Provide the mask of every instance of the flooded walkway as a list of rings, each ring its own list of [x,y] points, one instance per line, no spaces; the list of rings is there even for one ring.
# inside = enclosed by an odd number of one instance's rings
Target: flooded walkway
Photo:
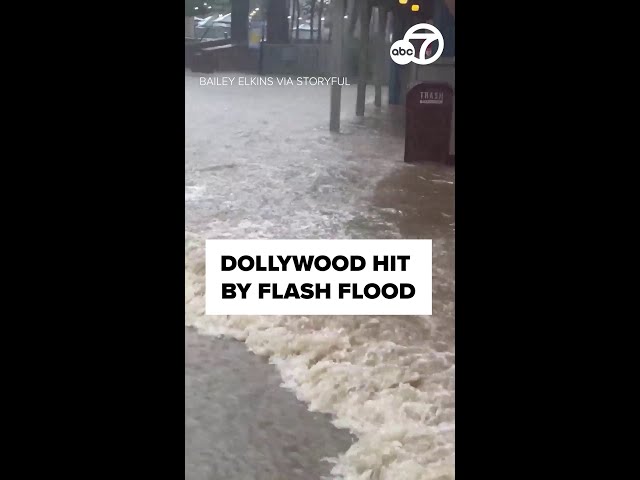
[[[329,89],[325,87],[216,87],[199,85],[199,75],[185,74],[185,324],[196,329],[187,331],[186,355],[185,470],[187,479],[217,478],[214,472],[225,472],[224,478],[295,479],[301,467],[304,478],[313,479],[331,470],[320,459],[339,454],[331,478],[391,480],[441,480],[453,478],[454,453],[454,263],[453,168],[439,165],[415,166],[404,164],[401,110],[374,110],[370,87],[365,118],[354,118],[356,87],[343,88],[343,133],[334,135],[328,131]],[[204,316],[204,238],[433,238],[433,315],[429,317],[278,316],[218,317]],[[268,449],[250,438],[260,438],[260,421],[271,422],[263,427],[271,442]],[[235,365],[228,376],[208,371],[226,363]],[[225,414],[235,422],[205,421],[192,423],[198,417],[216,419]],[[288,454],[288,444],[301,442],[302,450]],[[288,408],[273,407],[288,395],[291,401]],[[190,370],[196,378],[214,378],[189,384]],[[272,400],[257,402],[263,396]],[[270,465],[271,471],[257,465]]]
[[[262,358],[249,353],[241,343],[200,336],[193,329],[185,328],[185,480],[307,480],[329,475],[332,465],[321,459],[336,456],[350,447],[352,440],[348,432],[333,428],[325,415],[309,412],[304,404],[280,387],[281,379],[277,371]]]

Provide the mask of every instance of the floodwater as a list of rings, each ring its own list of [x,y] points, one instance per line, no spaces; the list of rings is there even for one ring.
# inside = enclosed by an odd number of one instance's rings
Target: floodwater
[[[331,420],[325,415],[308,412],[305,405],[279,386],[281,381],[278,371],[261,358],[248,352],[242,343],[198,335],[193,329],[186,327],[185,335],[185,480],[228,479],[271,479],[306,480],[329,475],[332,465],[321,460],[325,457],[334,457],[351,446],[352,438],[347,431],[327,427]]]
[[[403,163],[402,110],[386,106],[377,111],[372,104],[373,87],[368,90],[365,118],[354,117],[356,86],[343,88],[342,133],[329,133],[329,87],[317,86],[226,86],[200,86],[199,75],[185,73],[185,324],[196,329],[186,331],[185,386],[186,480],[225,478],[242,480],[251,479],[340,478],[346,480],[441,480],[454,478],[455,349],[454,344],[454,169],[443,165],[412,166]],[[428,317],[280,316],[220,317],[204,316],[204,240],[208,238],[433,238],[433,315]],[[232,365],[229,375],[218,375],[215,365]],[[258,443],[248,441],[247,430],[263,436]],[[294,454],[286,454],[290,442],[302,445]],[[235,419],[235,428],[219,420],[225,415]],[[206,379],[206,383],[188,382],[190,374]],[[269,362],[260,365],[260,376],[254,371],[260,357]],[[257,402],[250,399],[264,396],[274,400]],[[290,409],[279,405],[289,395]],[[261,435],[259,421],[268,426]]]

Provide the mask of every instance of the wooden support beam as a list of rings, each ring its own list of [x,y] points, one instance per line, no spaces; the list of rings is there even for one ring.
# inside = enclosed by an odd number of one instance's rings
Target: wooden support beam
[[[404,92],[403,87],[403,66],[399,65],[392,61],[390,65],[389,92],[389,105],[402,105]],[[404,29],[403,22],[397,9],[391,12],[391,27],[393,35],[392,42],[394,42],[404,37]]]
[[[356,116],[363,116],[365,108],[366,87],[368,71],[368,55],[369,45],[371,12],[372,8],[369,1],[365,0],[360,8],[360,52],[358,74],[357,99],[356,104]]]
[[[343,58],[344,50],[343,46],[344,30],[344,10],[345,0],[333,0],[330,4],[332,20],[331,43],[331,55],[333,63],[333,75],[336,77],[342,77],[343,73]],[[341,101],[341,86],[338,82],[334,82],[331,87],[330,122],[330,131],[339,133],[340,129]]]
[[[285,44],[289,42],[288,27],[288,22],[287,17],[288,13],[286,0],[267,0],[266,9],[266,15],[267,21],[266,30],[267,42],[275,44]]]
[[[387,10],[382,6],[378,6],[378,22],[376,63],[375,96],[375,107],[381,107],[382,101],[382,86],[386,61],[389,55],[386,45]]]
[[[185,17],[185,37],[188,38],[195,38],[195,21],[194,17],[190,16],[191,17]]]
[[[250,0],[231,0],[231,39],[233,43],[245,45],[248,44],[248,18],[250,7]]]

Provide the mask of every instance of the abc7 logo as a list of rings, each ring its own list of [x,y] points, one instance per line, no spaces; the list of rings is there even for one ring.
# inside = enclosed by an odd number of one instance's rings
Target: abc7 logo
[[[390,49],[390,54],[393,61],[398,64],[402,65],[406,65],[412,62],[421,65],[427,65],[433,63],[441,56],[444,46],[444,40],[440,31],[432,25],[428,24],[417,24],[410,28],[406,33],[403,39],[394,42]],[[428,46],[436,40],[438,41],[438,48],[435,54],[427,58],[426,53]],[[410,40],[424,40],[416,58],[415,54],[414,47]],[[427,33],[417,33],[418,30],[427,30]]]

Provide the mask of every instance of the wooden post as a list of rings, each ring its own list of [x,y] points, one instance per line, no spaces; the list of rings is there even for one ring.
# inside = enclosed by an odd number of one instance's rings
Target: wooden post
[[[387,11],[382,6],[378,6],[378,19],[377,52],[375,95],[375,107],[381,107],[382,101],[382,86],[385,66],[389,53],[386,48],[386,37],[387,15]]]
[[[371,12],[372,8],[368,0],[364,0],[360,8],[360,50],[358,74],[357,99],[356,104],[356,116],[363,116],[365,108],[366,87],[368,70],[368,61],[369,39]]]
[[[296,4],[296,15],[295,19],[296,25],[296,33],[295,37],[297,42],[299,39],[299,35],[300,19],[302,14],[300,10],[301,10],[300,0],[295,0]]]
[[[404,94],[405,98],[409,90],[413,87],[416,82],[417,76],[417,65],[413,62],[406,66],[407,74],[407,79]]]
[[[190,38],[195,38],[195,21],[194,17],[190,16],[191,17],[185,17],[185,37]]]
[[[283,44],[288,43],[289,35],[288,36],[287,7],[286,0],[267,0],[267,6],[266,17],[267,21],[266,30],[268,43],[279,44]]]
[[[401,66],[392,61],[390,63],[389,89],[388,91],[390,105],[401,105],[401,100],[402,70]],[[395,42],[404,36],[401,19],[400,19],[398,10],[396,10],[391,13],[392,18],[391,27],[393,35],[392,42]]]
[[[324,1],[326,0],[318,0],[320,1],[319,5],[318,20],[318,33],[317,35],[318,43],[322,43],[322,30],[323,24],[322,17],[324,9]]]
[[[343,53],[344,23],[344,8],[345,0],[333,0],[330,5],[332,18],[331,49],[331,55],[333,62],[333,73],[335,77],[341,77],[343,73]],[[340,129],[341,101],[341,86],[338,82],[334,82],[331,87],[330,122],[330,131],[339,133]]]
[[[250,6],[249,0],[231,0],[231,39],[233,43],[245,45],[248,44],[248,18]]]

